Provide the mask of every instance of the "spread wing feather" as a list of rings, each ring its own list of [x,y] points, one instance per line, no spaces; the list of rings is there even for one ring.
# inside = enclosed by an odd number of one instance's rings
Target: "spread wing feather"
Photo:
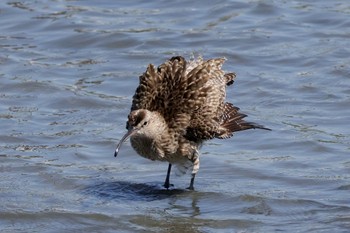
[[[139,84],[134,95],[131,110],[144,109],[152,111],[157,111],[163,116],[169,127],[169,129],[175,135],[184,135],[188,140],[199,141],[214,138],[227,138],[232,136],[233,132],[253,128],[265,128],[254,123],[244,121],[243,119],[246,115],[239,113],[239,109],[230,103],[225,103],[226,90],[226,86],[231,85],[236,77],[234,73],[225,73],[221,68],[225,60],[222,58],[205,61],[200,59],[187,63],[183,57],[178,56],[172,58],[157,68],[150,64],[145,72],[139,77]]]
[[[199,67],[194,68],[191,72],[186,75],[186,67],[187,63],[183,57],[174,57],[173,58],[161,65],[156,69],[153,65],[149,65],[145,73],[140,76],[140,83],[134,95],[131,110],[142,109],[147,109],[151,111],[158,111],[164,118],[168,124],[170,130],[181,134],[185,133],[195,110],[201,108],[206,101],[208,90],[212,87],[207,87],[204,85],[210,77],[208,74],[211,69],[202,69]]]

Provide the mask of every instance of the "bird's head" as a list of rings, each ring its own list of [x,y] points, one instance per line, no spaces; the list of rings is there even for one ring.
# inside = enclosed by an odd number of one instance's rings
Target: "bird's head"
[[[159,118],[157,114],[148,110],[144,109],[138,109],[140,110],[135,110],[130,113],[128,117],[128,120],[126,124],[126,128],[128,131],[122,138],[118,144],[116,148],[114,156],[116,157],[123,142],[127,140],[130,137],[138,135],[144,135],[145,137],[149,137],[153,135],[155,130],[157,130],[157,118]]]
[[[142,130],[143,131],[149,127],[149,124],[153,115],[151,111],[144,109],[140,109],[131,112],[128,117],[128,120],[126,124],[126,128],[129,132],[130,130],[135,133],[141,131],[142,134]]]

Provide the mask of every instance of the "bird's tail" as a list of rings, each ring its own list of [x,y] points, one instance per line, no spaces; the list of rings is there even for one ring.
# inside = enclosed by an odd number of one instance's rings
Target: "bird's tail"
[[[253,122],[248,122],[243,119],[248,115],[239,112],[239,108],[234,106],[230,103],[225,103],[225,107],[220,126],[220,131],[217,137],[218,138],[223,139],[228,138],[232,136],[234,132],[239,131],[250,129],[257,129],[272,130],[261,125],[257,124]]]
[[[229,86],[233,84],[236,77],[236,74],[234,73],[226,73],[224,76],[226,80],[226,85]]]

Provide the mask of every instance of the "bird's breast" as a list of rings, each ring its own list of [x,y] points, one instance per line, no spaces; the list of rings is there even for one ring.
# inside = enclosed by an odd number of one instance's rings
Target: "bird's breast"
[[[152,140],[152,139],[140,136],[132,136],[130,139],[131,144],[135,151],[140,155],[145,158],[152,160],[161,160],[161,161],[165,160],[164,157],[164,155],[160,149],[159,147],[158,149],[155,140]]]

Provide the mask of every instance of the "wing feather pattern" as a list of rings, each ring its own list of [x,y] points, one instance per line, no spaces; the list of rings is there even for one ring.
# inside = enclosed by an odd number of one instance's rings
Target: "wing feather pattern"
[[[233,132],[253,128],[267,129],[260,125],[251,122],[247,122],[242,119],[247,116],[241,113],[238,108],[229,103],[225,103],[226,91],[226,87],[232,84],[236,76],[235,73],[225,73],[221,68],[225,60],[221,58],[204,61],[200,59],[187,63],[183,57],[174,57],[162,64],[157,69],[154,65],[150,64],[144,73],[139,77],[139,84],[134,95],[131,110],[144,109],[159,112],[168,124],[169,129],[177,138],[180,134],[189,140],[196,141],[200,141],[215,138],[228,138],[232,136]]]

